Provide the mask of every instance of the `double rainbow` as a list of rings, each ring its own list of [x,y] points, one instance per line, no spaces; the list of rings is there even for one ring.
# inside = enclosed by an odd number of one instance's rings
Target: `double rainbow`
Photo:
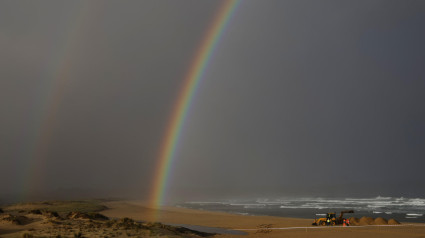
[[[152,206],[157,207],[163,206],[165,192],[166,192],[168,178],[175,154],[178,140],[180,136],[185,119],[187,116],[194,94],[200,83],[219,41],[227,26],[240,1],[241,0],[223,0],[222,4],[219,9],[205,35],[205,36],[196,52],[195,56],[192,62],[187,75],[184,80],[183,85],[172,112],[160,150],[157,167],[155,173],[154,183],[151,194],[151,200]]]

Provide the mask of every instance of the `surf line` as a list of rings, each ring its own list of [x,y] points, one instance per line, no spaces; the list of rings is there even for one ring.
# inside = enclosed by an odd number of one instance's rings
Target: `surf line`
[[[204,36],[195,54],[186,76],[170,117],[160,149],[153,181],[150,200],[153,207],[160,207],[164,201],[164,197],[167,187],[168,178],[175,154],[175,152],[185,119],[187,117],[195,92],[201,81],[214,52],[217,47],[218,43],[241,0],[223,0],[220,6]]]

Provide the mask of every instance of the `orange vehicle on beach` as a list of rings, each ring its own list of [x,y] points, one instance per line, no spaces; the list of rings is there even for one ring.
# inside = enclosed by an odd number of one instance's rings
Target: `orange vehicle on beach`
[[[343,219],[344,221],[343,215],[346,213],[354,213],[354,211],[352,210],[343,210],[345,211],[341,211],[340,215],[337,219],[335,212],[326,214],[326,217],[317,219],[316,218],[312,224],[313,225],[319,225],[323,226],[328,225],[339,225],[343,224]]]

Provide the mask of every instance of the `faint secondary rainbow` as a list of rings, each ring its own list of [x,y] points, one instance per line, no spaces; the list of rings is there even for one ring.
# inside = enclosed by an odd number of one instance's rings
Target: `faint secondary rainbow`
[[[166,192],[168,178],[174,157],[179,137],[182,131],[182,128],[196,90],[201,80],[214,51],[234,12],[241,0],[223,0],[221,5],[196,52],[184,81],[171,115],[160,149],[160,152],[153,182],[153,187],[151,193],[151,202],[154,207],[158,207],[163,205],[165,192]]]
[[[46,65],[46,79],[44,84],[40,84],[38,98],[34,101],[33,110],[33,116],[28,124],[31,132],[31,136],[25,156],[27,160],[21,183],[22,183],[21,200],[25,200],[31,197],[32,192],[43,189],[47,158],[49,148],[56,124],[56,117],[62,103],[65,89],[67,84],[70,80],[69,74],[75,57],[75,53],[83,24],[93,5],[85,1],[74,5],[70,10],[70,15],[63,35],[59,42],[54,54],[53,53]]]

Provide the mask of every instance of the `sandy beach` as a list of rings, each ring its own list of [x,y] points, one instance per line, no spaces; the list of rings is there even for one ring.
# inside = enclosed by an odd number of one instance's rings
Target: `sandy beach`
[[[312,226],[312,219],[286,218],[282,217],[241,215],[201,210],[197,210],[178,207],[164,207],[156,209],[143,202],[137,201],[55,201],[13,205],[4,207],[3,212],[0,216],[0,237],[140,237],[273,237],[364,237],[368,238],[385,237],[425,237],[425,224],[419,223],[403,223],[399,225],[362,225],[346,227],[338,226]],[[220,233],[215,235],[209,233]]]
[[[343,227],[339,226],[333,227],[316,227],[311,225],[313,219],[307,219],[289,218],[266,216],[248,216],[216,212],[196,210],[173,207],[165,207],[157,211],[142,202],[133,201],[108,202],[105,205],[111,208],[101,213],[107,216],[112,217],[121,217],[126,216],[137,220],[154,221],[156,213],[158,222],[173,224],[185,224],[242,230],[248,233],[244,236],[234,235],[217,235],[217,237],[364,237],[368,238],[385,237],[425,237],[425,224],[413,223],[406,223],[396,226],[357,226]],[[265,225],[269,225],[271,228],[261,228]]]

